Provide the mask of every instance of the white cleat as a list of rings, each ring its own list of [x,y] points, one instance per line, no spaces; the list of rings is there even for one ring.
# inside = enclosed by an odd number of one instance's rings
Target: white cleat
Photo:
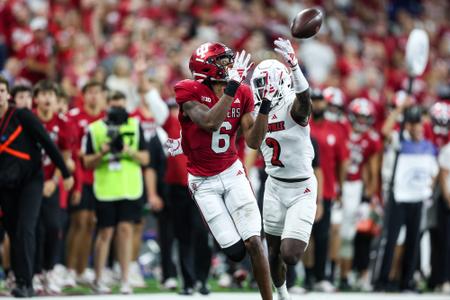
[[[319,292],[330,293],[332,293],[336,292],[336,289],[333,284],[326,280],[323,280],[315,284],[314,289]]]
[[[128,295],[133,293],[133,290],[131,286],[128,282],[125,282],[121,283],[120,289],[120,293],[124,295]]]
[[[100,281],[101,282],[94,282],[92,285],[92,289],[94,293],[99,294],[107,294],[111,293],[111,289],[104,283]]]
[[[303,295],[307,293],[306,289],[303,288],[299,286],[294,286],[290,288],[289,287],[288,291],[290,294],[297,295]]]
[[[177,289],[178,285],[178,281],[174,278],[169,278],[165,280],[163,284],[164,289],[169,290],[173,290]]]

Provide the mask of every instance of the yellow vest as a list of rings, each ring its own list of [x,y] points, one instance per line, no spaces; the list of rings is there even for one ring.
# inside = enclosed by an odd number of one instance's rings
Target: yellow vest
[[[94,169],[94,182],[93,187],[96,198],[100,201],[133,200],[139,199],[143,194],[143,178],[141,166],[129,156],[120,154],[120,159],[113,160],[113,155],[109,153],[102,158],[101,164]],[[138,151],[139,143],[139,121],[134,118],[128,118],[127,123],[122,125],[119,130],[121,134],[128,133],[123,138],[123,143],[128,145],[133,150]],[[98,154],[102,145],[111,141],[107,134],[107,126],[103,120],[99,120],[89,125],[89,130],[91,135],[94,152]]]

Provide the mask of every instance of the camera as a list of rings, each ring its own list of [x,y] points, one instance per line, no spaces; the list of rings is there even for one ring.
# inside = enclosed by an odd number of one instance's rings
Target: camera
[[[125,134],[120,132],[120,126],[126,123],[128,119],[128,114],[125,109],[126,108],[120,107],[110,107],[107,112],[107,135],[110,139],[110,152],[113,154],[122,153],[124,146],[123,136],[127,134]]]

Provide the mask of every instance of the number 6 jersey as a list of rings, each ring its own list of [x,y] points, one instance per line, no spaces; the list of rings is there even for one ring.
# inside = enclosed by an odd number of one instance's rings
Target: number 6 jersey
[[[312,161],[314,157],[314,151],[310,137],[310,125],[302,126],[295,122],[291,115],[291,109],[296,97],[294,93],[290,93],[284,101],[281,101],[280,104],[271,110],[268,117],[268,128],[267,133],[260,147],[262,153],[265,161],[265,169],[267,174],[278,178],[287,179],[293,179],[308,178],[313,175]]]
[[[180,107],[180,110],[178,118],[182,129],[182,148],[188,159],[188,163],[187,167],[190,174],[197,176],[211,176],[216,175],[228,168],[238,159],[236,144],[236,133],[239,127],[242,116],[253,111],[254,101],[250,88],[246,85],[242,84],[237,91],[231,107],[223,123],[219,130],[213,132],[209,132],[196,125],[182,110],[182,106],[185,102],[192,101],[198,102],[212,108],[219,100],[211,88],[204,84],[194,80],[184,80],[177,83],[175,87],[176,100]]]

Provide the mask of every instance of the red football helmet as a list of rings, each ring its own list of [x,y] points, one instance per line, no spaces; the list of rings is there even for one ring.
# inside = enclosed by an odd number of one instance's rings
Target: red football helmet
[[[368,99],[364,98],[356,98],[350,102],[348,109],[348,117],[354,129],[361,131],[367,131],[374,122],[374,118],[375,110],[374,105]]]
[[[448,127],[450,116],[450,108],[449,106],[446,102],[440,101],[433,104],[430,109],[430,114],[433,124],[444,127]]]
[[[225,81],[227,77],[227,72],[226,67],[233,63],[235,54],[232,50],[222,43],[216,42],[209,42],[201,45],[195,50],[191,56],[189,64],[189,68],[194,77],[195,80],[203,80],[207,78],[218,81]]]
[[[323,90],[323,93],[324,99],[329,103],[327,104],[335,106],[341,109],[343,109],[344,105],[344,97],[343,93],[340,88],[332,87],[328,87]]]

